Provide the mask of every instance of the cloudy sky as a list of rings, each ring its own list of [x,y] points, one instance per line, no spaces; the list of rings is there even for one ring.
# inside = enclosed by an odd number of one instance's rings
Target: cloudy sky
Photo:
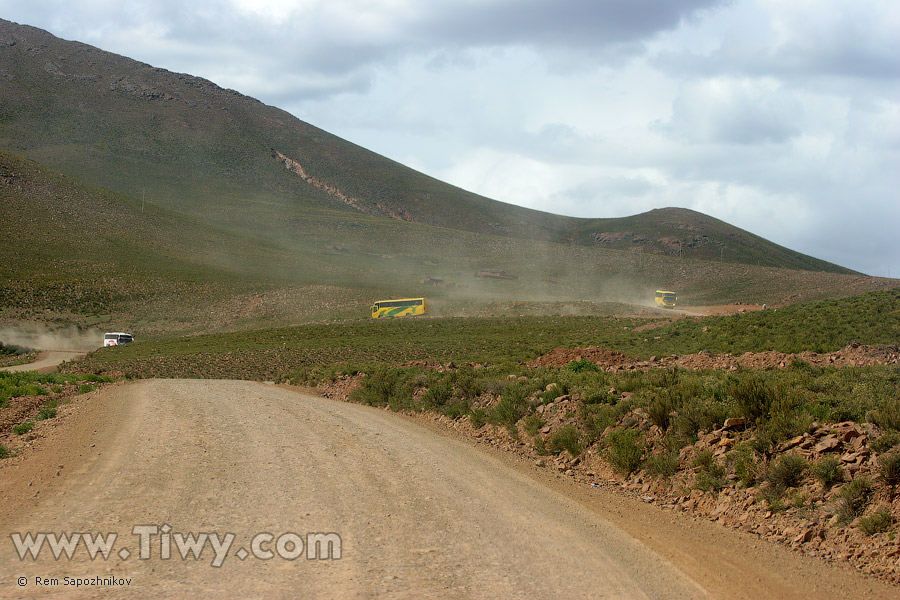
[[[496,199],[561,214],[589,217],[625,216],[658,207],[679,206],[704,212],[791,248],[874,275],[900,277],[900,3],[895,0],[329,0],[1,0],[0,16],[174,71],[195,74],[284,109],[317,126],[443,180]]]

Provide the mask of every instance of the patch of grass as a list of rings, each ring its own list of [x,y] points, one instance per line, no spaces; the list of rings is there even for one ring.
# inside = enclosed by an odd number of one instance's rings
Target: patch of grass
[[[0,459],[4,459],[9,457],[11,454],[8,448],[2,444],[0,444]]]
[[[611,432],[607,440],[606,458],[617,473],[628,476],[640,468],[644,450],[643,436],[640,430],[633,428],[618,429]]]
[[[886,430],[896,431],[900,431],[900,397],[889,397],[881,399],[878,403],[877,406],[870,416],[870,420]]]
[[[889,531],[893,524],[893,518],[890,512],[885,508],[881,508],[871,515],[860,518],[858,524],[859,529],[868,536]]]

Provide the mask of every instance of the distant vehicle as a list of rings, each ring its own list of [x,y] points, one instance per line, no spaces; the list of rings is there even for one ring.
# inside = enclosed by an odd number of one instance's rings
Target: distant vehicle
[[[655,301],[657,305],[666,308],[674,308],[676,304],[677,298],[676,293],[672,291],[662,290],[657,290],[655,294]]]
[[[117,332],[107,333],[104,336],[104,347],[121,345],[133,342],[134,340],[132,334]]]
[[[496,269],[481,269],[476,273],[476,277],[492,279],[501,279],[514,280],[519,279],[517,275],[510,274],[502,270]]]
[[[425,298],[413,298],[411,299],[404,299],[386,300],[375,302],[371,307],[372,318],[391,317],[396,317],[427,314],[427,302]]]

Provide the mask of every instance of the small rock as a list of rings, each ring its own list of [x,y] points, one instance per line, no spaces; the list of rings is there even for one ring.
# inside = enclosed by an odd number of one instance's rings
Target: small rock
[[[733,417],[726,419],[723,425],[723,429],[726,430],[742,429],[746,428],[747,422],[745,418],[741,417]]]
[[[840,446],[840,442],[836,436],[832,435],[828,435],[821,440],[814,448],[814,451],[818,453],[827,452],[835,449]]]

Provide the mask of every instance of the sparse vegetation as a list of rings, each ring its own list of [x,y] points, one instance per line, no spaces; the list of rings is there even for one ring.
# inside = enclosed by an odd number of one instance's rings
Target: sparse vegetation
[[[34,426],[34,422],[30,420],[24,422],[13,427],[13,432],[17,435],[23,435],[33,430]]]
[[[874,490],[871,482],[869,478],[865,476],[859,476],[848,483],[844,484],[840,491],[840,496],[841,502],[838,511],[838,516],[841,522],[848,523],[857,517],[863,514],[870,500]]]
[[[580,439],[580,433],[573,425],[564,425],[548,439],[548,449],[552,452],[556,453],[565,450],[574,458],[579,456],[583,451],[583,445]]]
[[[833,456],[825,456],[811,466],[810,470],[812,474],[826,489],[830,489],[832,486],[841,481],[842,477],[841,464],[838,458]]]
[[[769,471],[767,475],[767,479],[773,486],[783,488],[790,488],[797,487],[803,480],[808,467],[807,461],[796,453],[788,453],[779,457]]]
[[[627,476],[641,467],[644,449],[642,434],[638,429],[629,428],[616,430],[610,433],[607,443],[607,458],[614,469],[619,473]]]
[[[872,514],[868,516],[861,517],[859,520],[859,529],[868,536],[889,531],[893,524],[893,518],[890,512],[886,509],[882,507]]]

